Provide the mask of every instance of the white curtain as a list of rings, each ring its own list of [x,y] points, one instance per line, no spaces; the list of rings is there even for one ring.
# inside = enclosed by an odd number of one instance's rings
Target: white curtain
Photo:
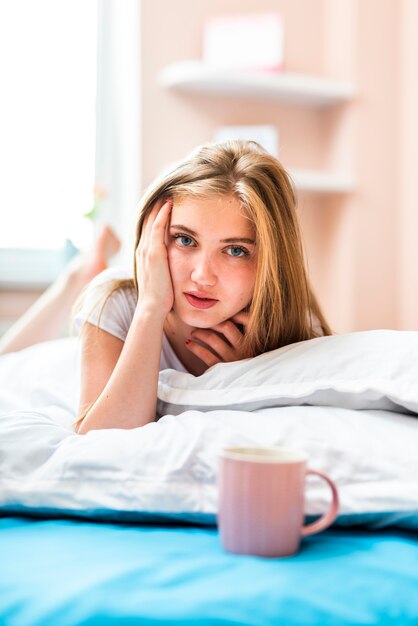
[[[140,194],[140,44],[140,0],[99,0],[98,61],[96,158],[96,184],[105,194],[101,202],[102,206],[98,220],[98,225],[105,221],[111,224],[123,241],[123,247],[115,262],[131,264],[134,238],[133,234],[136,215],[136,207]]]

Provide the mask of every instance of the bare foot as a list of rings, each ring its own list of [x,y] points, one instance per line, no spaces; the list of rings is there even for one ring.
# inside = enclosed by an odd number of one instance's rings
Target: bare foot
[[[120,249],[121,243],[119,239],[109,225],[105,224],[101,229],[98,236],[93,243],[92,247],[88,250],[79,254],[71,261],[67,267],[68,274],[78,279],[85,283],[89,282],[98,274],[107,268],[109,259]]]

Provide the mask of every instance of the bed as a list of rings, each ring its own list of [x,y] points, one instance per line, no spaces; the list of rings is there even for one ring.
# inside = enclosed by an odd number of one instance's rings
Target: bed
[[[114,429],[78,436],[72,429],[78,390],[78,351],[76,338],[43,344],[0,358],[0,623],[5,626],[124,624],[280,624],[287,625],[418,624],[418,358],[418,333],[380,330],[322,338],[285,347],[252,360],[213,367],[200,378],[169,370],[160,373],[158,422],[130,431]],[[222,447],[233,445],[284,445],[306,449],[312,467],[326,471],[339,485],[341,512],[331,530],[305,539],[297,556],[275,559],[229,555],[222,550],[216,523],[217,499],[217,455]],[[309,486],[306,504],[307,520],[323,513],[328,504],[327,488],[314,481]]]
[[[5,517],[0,520],[0,551],[2,558],[0,577],[0,613],[3,626],[34,626],[131,624],[226,625],[274,625],[299,626],[371,624],[405,626],[416,625],[418,621],[418,546],[414,533],[397,530],[370,531],[357,529],[334,529],[304,540],[301,552],[293,558],[275,559],[228,555],[222,551],[216,528],[181,525],[110,524],[58,519],[50,520],[16,517]]]

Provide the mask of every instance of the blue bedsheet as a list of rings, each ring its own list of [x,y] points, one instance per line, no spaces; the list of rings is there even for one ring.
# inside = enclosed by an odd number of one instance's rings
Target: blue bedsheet
[[[176,525],[126,525],[67,520],[47,520],[13,517],[0,518],[0,626],[145,625],[165,624],[188,626],[227,625],[322,626],[368,624],[410,626],[418,624],[418,534],[394,529],[378,531],[335,529],[304,540],[300,553],[293,558],[273,559],[229,555],[223,552],[216,529]]]

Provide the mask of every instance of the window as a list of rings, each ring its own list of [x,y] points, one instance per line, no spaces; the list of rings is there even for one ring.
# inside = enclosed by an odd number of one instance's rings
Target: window
[[[0,248],[56,249],[62,249],[68,237],[77,245],[84,245],[91,235],[90,226],[83,214],[92,208],[95,173],[97,45],[98,8],[96,0],[12,0],[0,4],[0,70],[2,94],[0,110]]]
[[[135,0],[11,0],[0,3],[0,70],[2,94],[0,115],[0,287],[22,288],[47,285],[55,278],[76,247],[87,246],[93,234],[92,224],[83,216],[94,207],[94,188],[103,191],[98,222],[108,222],[122,238],[131,236],[140,189],[140,3]],[[117,257],[120,262],[131,261],[132,249],[125,246]]]

